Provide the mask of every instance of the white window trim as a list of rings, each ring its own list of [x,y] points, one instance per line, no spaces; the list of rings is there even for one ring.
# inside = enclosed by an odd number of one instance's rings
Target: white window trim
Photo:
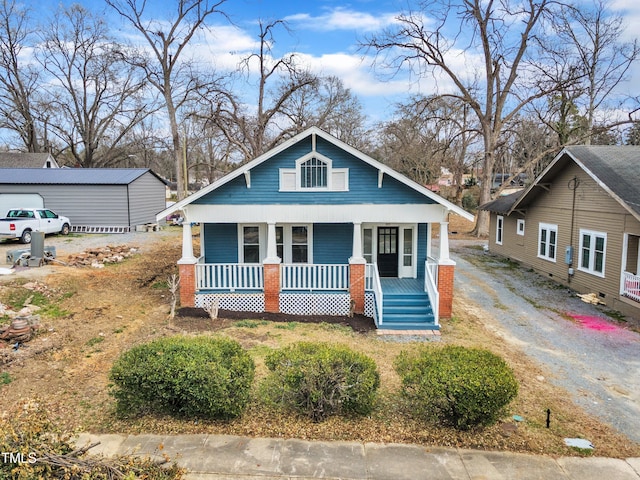
[[[555,263],[557,258],[558,251],[557,247],[558,241],[558,226],[554,224],[540,223],[539,226],[537,248],[537,257],[545,260],[550,261]],[[545,255],[540,254],[540,250],[541,236],[542,230],[547,230],[547,232],[554,231],[555,233],[555,243],[554,245],[555,257],[548,256],[550,241],[548,237],[546,243],[547,247]]]
[[[262,259],[264,259],[266,255],[266,225],[262,224],[250,223],[244,224],[237,224],[238,234],[238,259],[240,264],[248,263],[244,259],[244,227],[258,227],[259,233],[259,255],[260,261],[257,263],[251,263],[252,265],[256,265],[262,263]]]
[[[524,236],[525,232],[525,219],[517,219],[517,224],[516,231],[517,235]]]
[[[308,264],[313,264],[313,224],[299,223],[294,223],[290,224],[276,224],[276,227],[283,227],[283,241],[284,239],[283,250],[284,258],[281,259],[282,263],[292,263],[292,254],[291,250],[292,242],[292,227],[299,226],[307,227],[307,244]],[[237,224],[238,234],[238,257],[239,263],[246,263],[244,260],[244,227],[259,227],[259,246],[260,264],[265,259],[267,250],[267,225],[254,223]]]
[[[578,270],[596,276],[603,278],[605,277],[606,260],[607,232],[601,232],[584,229],[580,229],[579,236],[580,241],[579,242]],[[602,268],[602,272],[594,271],[595,261],[595,252],[596,238],[600,237],[604,238]],[[582,267],[583,243],[583,236],[588,234],[591,238],[589,261],[589,268]]]
[[[498,245],[503,245],[504,235],[504,217],[500,215],[497,215],[496,220],[496,230],[495,243]]]
[[[378,251],[378,227],[399,227],[398,235],[399,247],[398,256],[398,270],[399,278],[417,278],[417,262],[419,245],[418,244],[418,223],[372,223],[368,222],[362,224],[362,250],[364,253],[364,229],[372,229],[372,263],[376,263]],[[412,265],[408,267],[403,266],[403,260],[404,254],[402,253],[403,245],[401,241],[404,237],[404,229],[412,229],[413,239]],[[431,243],[427,242],[427,251]],[[428,230],[427,238],[429,238],[430,231]]]
[[[300,226],[307,228],[307,264],[313,264],[313,224],[294,223],[292,224],[276,224],[276,227],[283,227],[283,253],[284,257],[281,260],[283,264],[292,264],[292,228]],[[306,265],[302,263],[298,263],[295,265]]]
[[[293,191],[302,192],[316,192],[339,191],[349,191],[349,168],[333,168],[331,159],[317,152],[311,152],[306,155],[296,160],[295,168],[291,169],[279,168],[279,191],[284,192],[289,192]],[[301,165],[312,158],[316,158],[327,165],[327,187],[301,187]],[[344,189],[334,189],[333,182],[333,173],[344,173],[345,176]],[[283,187],[283,176],[290,175],[295,172],[295,185],[291,188]]]

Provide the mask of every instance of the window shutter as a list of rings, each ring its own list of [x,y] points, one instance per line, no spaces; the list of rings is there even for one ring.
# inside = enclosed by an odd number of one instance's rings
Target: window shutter
[[[348,171],[345,169],[332,169],[332,188],[330,188],[334,191],[348,191]]]
[[[280,191],[296,191],[296,173],[295,169],[288,170],[282,169],[280,171]]]

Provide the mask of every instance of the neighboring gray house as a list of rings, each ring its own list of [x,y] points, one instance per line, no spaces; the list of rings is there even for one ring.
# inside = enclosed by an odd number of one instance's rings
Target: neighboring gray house
[[[7,152],[0,152],[0,168],[60,168],[54,157],[49,153],[29,153]]]
[[[166,207],[166,183],[150,169],[112,169],[108,168],[82,169],[65,168],[47,169],[21,168],[23,169],[0,169],[0,194],[38,194],[43,198],[45,207],[70,218],[73,231],[102,232],[123,232],[133,229],[137,226],[156,222],[155,215]]]

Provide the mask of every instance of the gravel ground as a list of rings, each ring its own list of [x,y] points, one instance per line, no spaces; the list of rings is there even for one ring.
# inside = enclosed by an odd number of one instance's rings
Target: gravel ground
[[[546,379],[569,391],[574,402],[635,441],[640,443],[640,334],[628,328],[636,319],[628,319],[627,323],[613,320],[605,314],[606,308],[585,303],[571,291],[537,274],[483,252],[477,242],[454,241],[452,245],[452,253],[457,263],[455,284],[456,294],[464,301],[475,305],[489,321],[486,327],[518,347],[547,370]],[[590,328],[572,317],[580,315],[599,323]]]
[[[147,246],[163,238],[175,238],[176,242],[181,242],[181,227],[165,227],[161,230],[156,232],[133,232],[121,234],[77,234],[73,233],[67,236],[57,235],[50,235],[45,237],[45,247],[56,247],[56,257],[61,260],[68,255],[85,251],[86,249],[103,247],[109,245],[124,245],[135,246],[144,251]],[[22,244],[14,240],[0,240],[0,269],[6,269],[13,266],[6,261],[7,251],[24,249],[29,250],[30,246]],[[45,266],[38,268],[18,268],[22,277],[31,278],[41,278],[48,275],[57,273],[55,266]],[[0,275],[0,282],[10,280],[13,275]]]

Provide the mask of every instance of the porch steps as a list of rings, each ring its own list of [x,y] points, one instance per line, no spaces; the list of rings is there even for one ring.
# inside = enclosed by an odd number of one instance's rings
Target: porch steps
[[[439,326],[436,323],[430,300],[427,294],[423,292],[401,293],[393,293],[385,292],[383,303],[383,324],[380,328],[391,330],[438,330]]]

